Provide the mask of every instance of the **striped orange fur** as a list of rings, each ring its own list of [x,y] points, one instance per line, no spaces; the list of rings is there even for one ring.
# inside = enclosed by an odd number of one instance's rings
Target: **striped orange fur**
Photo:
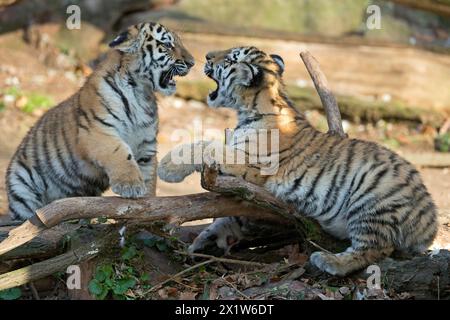
[[[262,186],[279,198],[294,205],[300,214],[316,219],[326,231],[338,238],[351,239],[351,247],[345,252],[334,254],[323,252],[314,252],[310,258],[311,262],[322,270],[334,275],[342,276],[366,266],[390,254],[395,250],[417,253],[425,250],[432,243],[437,231],[436,208],[417,170],[408,162],[392,151],[372,142],[346,138],[320,132],[312,127],[287,96],[282,79],[284,64],[280,56],[266,54],[255,47],[241,47],[207,54],[205,73],[217,83],[218,88],[209,95],[208,104],[213,107],[223,106],[234,109],[238,114],[237,131],[226,147],[241,150],[249,155],[249,150],[245,143],[239,142],[236,136],[250,129],[270,129],[279,131],[279,170],[271,175],[261,175],[262,164],[240,164],[214,163],[222,174],[238,176]],[[245,219],[233,218],[218,219],[198,236],[189,249],[193,252],[209,251],[213,247],[226,253],[232,245],[245,238]],[[185,176],[200,167],[173,164],[170,152],[161,162],[158,172],[162,179],[174,182],[183,180]],[[211,155],[203,154],[204,159],[211,161]]]
[[[37,209],[57,199],[78,196],[99,196],[109,187],[120,196],[133,198],[155,193],[156,171],[156,138],[158,130],[158,117],[155,91],[168,95],[173,94],[177,86],[172,77],[186,75],[195,62],[183,45],[177,35],[158,23],[142,23],[131,27],[111,42],[111,48],[106,57],[78,92],[44,114],[28,133],[14,154],[7,170],[6,180],[10,214],[17,219],[26,219],[31,217]]]

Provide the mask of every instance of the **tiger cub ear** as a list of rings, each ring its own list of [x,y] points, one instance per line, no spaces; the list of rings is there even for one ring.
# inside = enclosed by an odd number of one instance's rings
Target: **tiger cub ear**
[[[121,33],[111,42],[109,44],[110,47],[124,52],[131,53],[136,52],[139,48],[141,44],[141,36],[139,31],[136,26],[132,26],[127,30]]]
[[[241,68],[239,68],[239,74],[237,78],[239,84],[243,86],[250,87],[257,85],[260,80],[262,79],[262,72],[259,68],[259,67],[252,64],[250,64],[246,62],[242,62],[241,64]]]
[[[270,56],[273,60],[278,66],[278,72],[280,76],[283,74],[285,67],[284,61],[281,56],[275,54],[271,54]]]

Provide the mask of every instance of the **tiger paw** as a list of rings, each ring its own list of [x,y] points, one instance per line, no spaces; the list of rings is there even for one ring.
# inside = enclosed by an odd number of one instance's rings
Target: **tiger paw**
[[[172,183],[180,182],[184,180],[188,176],[197,170],[197,166],[192,163],[184,163],[176,164],[172,159],[172,154],[179,154],[179,149],[183,147],[184,146],[178,147],[165,155],[158,165],[158,170],[157,170],[159,178],[164,181]]]
[[[112,180],[111,184],[111,188],[113,192],[125,198],[137,198],[145,196],[147,192],[147,189],[143,180],[142,177],[139,176],[134,178],[133,180],[131,176],[126,179]]]
[[[336,255],[329,253],[319,251],[311,254],[310,258],[310,262],[316,267],[322,271],[326,272],[332,275],[341,276],[345,276],[346,272],[342,267],[340,263],[339,259]]]

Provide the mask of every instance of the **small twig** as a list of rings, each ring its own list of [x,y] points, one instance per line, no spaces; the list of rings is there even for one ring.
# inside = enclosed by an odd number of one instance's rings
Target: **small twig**
[[[316,243],[311,240],[307,239],[308,242],[315,247],[320,250],[330,254],[334,254],[333,253],[326,249],[322,247]]]
[[[30,282],[29,285],[31,291],[33,296],[35,299],[36,300],[40,300],[40,297],[36,288],[33,282]]]
[[[256,262],[232,259],[225,258],[221,258],[205,254],[195,253],[188,253],[177,250],[173,252],[183,255],[187,256],[191,256],[209,259],[214,261],[219,262],[234,264],[238,264],[242,265],[253,266],[262,267],[267,266],[267,264]]]
[[[252,299],[250,297],[246,295],[241,291],[233,284],[225,279],[226,278],[221,277],[220,279],[228,285],[232,287],[236,292],[246,299],[248,300]]]
[[[159,283],[155,285],[145,292],[144,294],[147,294],[162,287],[165,284],[185,274],[202,266],[213,262],[215,261],[211,259],[197,264],[190,267],[174,275],[166,280]]]

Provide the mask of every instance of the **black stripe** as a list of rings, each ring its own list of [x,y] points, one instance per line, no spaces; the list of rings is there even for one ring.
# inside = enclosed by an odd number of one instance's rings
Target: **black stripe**
[[[87,114],[82,110],[81,109],[81,105],[78,105],[78,107],[76,110],[76,114],[75,118],[76,122],[78,128],[81,128],[89,132],[89,127],[82,124],[80,119],[83,114],[86,118],[88,122],[88,124],[90,123],[90,119],[87,118]]]
[[[99,96],[100,102],[101,104],[108,113],[115,119],[120,122],[123,122],[113,111],[108,105],[105,101],[106,100],[102,97],[98,91],[97,94],[98,98]]]
[[[352,202],[352,204],[354,204],[358,202],[365,196],[370,195],[370,192],[376,188],[379,184],[379,182],[383,177],[389,170],[389,168],[385,168],[383,169],[377,173],[374,179],[368,188],[365,189],[359,197]],[[377,199],[379,198],[377,197],[376,197]]]
[[[13,220],[19,220],[20,218],[20,216],[14,208],[10,205],[9,204],[8,208],[10,215]]]
[[[17,160],[17,164],[22,168],[26,170],[28,175],[30,178],[33,184],[34,183],[35,183],[32,173],[31,169],[23,162],[21,160]]]
[[[12,191],[10,191],[10,195],[14,201],[21,203],[27,210],[33,213],[34,213],[34,211],[29,205],[26,201],[26,200],[19,196],[16,192]]]
[[[123,93],[116,85],[111,79],[110,77],[106,77],[104,78],[106,82],[109,86],[110,86],[112,90],[118,94],[125,108],[125,112],[127,117],[132,124],[133,122],[131,116],[131,112],[129,103],[127,99]]]
[[[102,124],[102,125],[116,129],[114,125],[111,124],[97,116],[93,110],[89,110],[91,111],[91,114],[94,120]]]
[[[48,140],[47,140],[49,133],[51,136],[51,132],[46,129],[42,131],[43,139],[44,156],[46,163],[47,170],[45,170],[47,173],[43,179],[47,178],[53,182],[54,186],[65,190],[66,194],[70,194],[76,187],[67,183],[67,181],[63,180],[61,176],[58,174],[56,169],[54,168],[52,159],[50,157],[50,152],[48,146]],[[58,157],[58,152],[57,155]]]
[[[318,181],[319,181],[323,174],[325,170],[326,166],[322,166],[321,170],[318,173],[314,179],[311,185],[311,187],[307,194],[304,197],[304,198],[307,202],[309,198],[310,197],[315,194],[315,190],[317,186]]]

